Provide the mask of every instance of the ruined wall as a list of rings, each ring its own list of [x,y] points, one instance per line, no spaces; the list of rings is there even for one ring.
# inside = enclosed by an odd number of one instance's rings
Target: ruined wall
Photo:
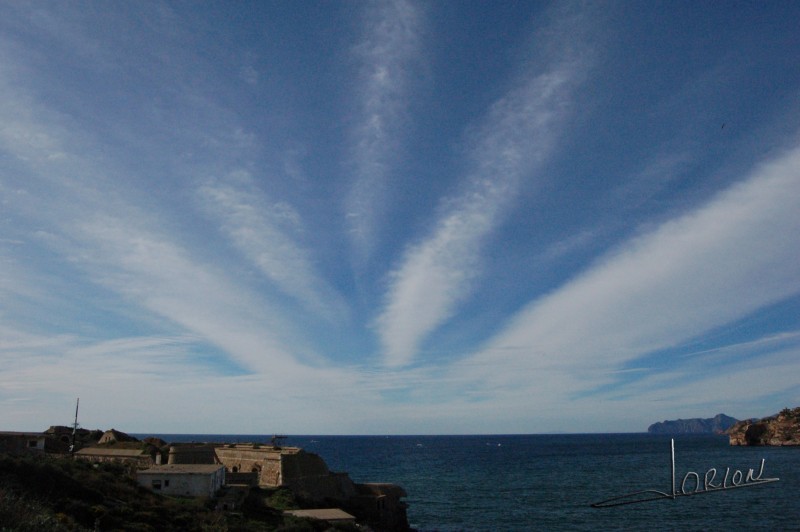
[[[230,472],[253,473],[258,474],[258,485],[268,487],[277,487],[281,485],[281,452],[297,452],[296,448],[276,449],[269,447],[262,447],[251,444],[237,444],[217,447],[215,451],[217,460]]]
[[[258,484],[263,487],[288,487],[298,496],[311,501],[336,500],[345,500],[355,495],[356,491],[353,483],[346,473],[331,473],[322,458],[315,454],[306,452],[299,448],[287,447],[280,448],[272,447],[263,447],[251,444],[233,444],[216,447],[215,451],[217,460],[224,465],[227,471],[237,473],[256,473],[258,477]]]

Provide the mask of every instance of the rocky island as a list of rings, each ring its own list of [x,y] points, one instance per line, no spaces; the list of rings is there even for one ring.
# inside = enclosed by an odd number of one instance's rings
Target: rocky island
[[[776,415],[756,420],[739,421],[726,432],[730,439],[730,445],[743,446],[791,446],[800,445],[800,406],[793,409],[786,408]]]

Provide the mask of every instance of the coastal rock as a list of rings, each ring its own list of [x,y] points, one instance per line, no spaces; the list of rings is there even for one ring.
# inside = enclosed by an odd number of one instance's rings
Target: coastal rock
[[[714,417],[704,419],[698,418],[671,420],[667,420],[653,424],[648,427],[648,433],[655,434],[692,434],[711,433],[722,434],[739,421],[734,418],[721,413]]]
[[[756,420],[747,420],[738,422],[726,432],[729,436],[730,445],[743,446],[791,446],[800,445],[800,406],[793,409],[786,408],[776,415]]]

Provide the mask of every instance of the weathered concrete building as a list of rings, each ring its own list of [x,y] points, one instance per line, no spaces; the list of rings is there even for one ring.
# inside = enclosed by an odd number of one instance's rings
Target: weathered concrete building
[[[169,464],[167,465],[157,466],[137,472],[137,482],[142,486],[164,495],[198,497],[203,496],[212,497],[225,485],[225,466],[214,464]]]

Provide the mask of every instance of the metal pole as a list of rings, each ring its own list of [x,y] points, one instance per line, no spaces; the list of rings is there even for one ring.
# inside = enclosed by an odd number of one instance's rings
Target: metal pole
[[[671,495],[674,501],[676,495],[675,488],[675,481],[676,483],[675,474],[675,456],[674,439],[671,439],[671,462],[672,468],[671,466],[672,480],[672,488]]]

